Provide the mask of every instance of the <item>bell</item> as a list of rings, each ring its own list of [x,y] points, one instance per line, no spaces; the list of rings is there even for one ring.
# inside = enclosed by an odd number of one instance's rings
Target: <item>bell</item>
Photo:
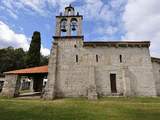
[[[75,31],[76,29],[75,25],[72,26],[72,31]]]
[[[66,32],[66,29],[64,28],[61,29],[62,32]]]
[[[61,30],[62,32],[66,32],[67,31],[65,27],[66,26],[62,26]]]

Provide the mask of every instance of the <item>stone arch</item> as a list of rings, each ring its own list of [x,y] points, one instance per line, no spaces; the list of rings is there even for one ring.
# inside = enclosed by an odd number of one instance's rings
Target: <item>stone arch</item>
[[[78,34],[78,20],[76,18],[72,18],[70,22],[71,36],[77,36]]]
[[[61,19],[60,24],[61,37],[62,36],[66,36],[67,30],[67,20],[68,19],[65,18]]]

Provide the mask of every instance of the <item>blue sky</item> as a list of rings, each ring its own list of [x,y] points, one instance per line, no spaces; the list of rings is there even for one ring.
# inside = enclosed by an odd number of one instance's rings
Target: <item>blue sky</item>
[[[151,40],[151,45],[150,49],[152,54],[150,55],[160,57],[160,50],[159,46],[160,42],[160,7],[160,1],[156,0],[0,0],[0,49],[8,46],[21,47],[27,50],[29,46],[30,40],[34,31],[37,31],[41,32],[42,46],[41,53],[48,56],[51,46],[52,38],[55,32],[55,16],[64,11],[64,8],[70,4],[75,7],[76,11],[80,12],[80,14],[84,16],[83,23],[83,34],[85,38],[85,41],[100,41],[117,40],[140,41]]]

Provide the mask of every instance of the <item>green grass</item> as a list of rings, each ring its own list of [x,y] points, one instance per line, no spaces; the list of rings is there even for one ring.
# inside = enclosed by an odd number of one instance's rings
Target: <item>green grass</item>
[[[0,98],[0,120],[160,120],[160,98],[121,98],[123,97],[118,98],[106,97],[107,98],[102,98],[96,101],[88,101],[87,99],[83,98],[72,99],[70,98],[54,100],[54,101],[32,100],[24,100],[14,99]]]

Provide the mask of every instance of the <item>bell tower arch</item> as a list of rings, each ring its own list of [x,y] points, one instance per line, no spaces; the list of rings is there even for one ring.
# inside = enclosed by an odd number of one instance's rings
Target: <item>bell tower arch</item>
[[[75,9],[70,4],[68,7],[67,6],[62,14],[61,12],[59,16],[56,16],[56,32],[54,38],[59,37],[83,37],[82,34],[82,23],[83,17],[81,14],[80,16],[78,12],[76,13]]]

